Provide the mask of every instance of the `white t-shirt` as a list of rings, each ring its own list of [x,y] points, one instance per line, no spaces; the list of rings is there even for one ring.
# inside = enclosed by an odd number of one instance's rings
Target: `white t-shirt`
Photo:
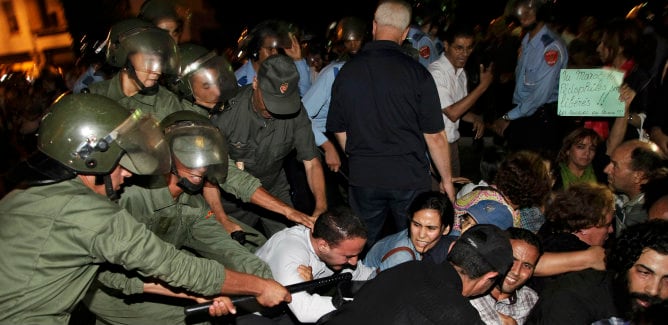
[[[297,225],[280,231],[271,236],[266,243],[255,252],[258,257],[267,262],[271,269],[275,280],[285,286],[305,281],[297,271],[299,265],[311,266],[314,279],[324,278],[334,274],[316,254],[310,240],[310,229],[302,225]],[[287,305],[301,323],[314,323],[325,314],[335,310],[331,297],[302,292],[292,294],[292,302]],[[344,270],[352,273],[354,280],[367,280],[375,275],[375,268],[367,267],[360,260],[355,270]]]
[[[468,93],[467,88],[467,78],[464,69],[455,69],[447,57],[443,54],[435,61],[430,64],[428,68],[435,82],[438,92],[442,109],[448,107],[466,97]],[[449,143],[453,143],[460,138],[460,134],[458,130],[459,124],[459,119],[455,122],[450,121],[448,117],[443,114],[445,125],[445,130]]]

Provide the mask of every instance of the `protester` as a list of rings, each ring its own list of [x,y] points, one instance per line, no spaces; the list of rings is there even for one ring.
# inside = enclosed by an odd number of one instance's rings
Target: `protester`
[[[503,278],[513,263],[513,252],[507,234],[494,225],[476,225],[463,234],[452,246],[447,262],[439,264],[416,261],[403,263],[380,273],[377,277],[365,284],[357,293],[354,300],[337,310],[326,324],[483,324],[478,311],[469,303],[469,298],[486,293],[499,279]]]
[[[344,210],[328,211],[318,218],[312,230],[300,225],[285,229],[273,235],[255,254],[269,264],[276,280],[285,285],[302,282],[303,278],[299,271],[299,266],[306,266],[311,268],[312,278],[317,279],[332,275],[336,272],[352,272],[353,280],[367,280],[375,274],[375,268],[368,267],[359,262],[359,256],[364,246],[367,234],[366,228],[360,219],[349,211]],[[300,323],[313,323],[326,314],[341,306],[342,300],[336,300],[331,296],[305,292],[293,294],[293,300],[288,305],[291,314],[295,316]]]
[[[433,248],[445,237],[449,234],[453,224],[454,210],[451,203],[444,194],[436,191],[430,191],[419,194],[410,205],[408,211],[411,217],[408,221],[409,225],[407,229],[386,237],[376,243],[365,256],[364,264],[372,267],[376,267],[379,272],[411,260],[422,260],[425,253]]]
[[[525,229],[511,227],[507,229],[513,250],[513,257],[514,261],[512,266],[501,283],[496,284],[488,294],[471,300],[471,304],[479,311],[483,321],[487,324],[507,324],[511,323],[524,324],[528,315],[538,299],[538,294],[525,284],[533,275],[535,267],[543,251],[540,239],[533,233]]]

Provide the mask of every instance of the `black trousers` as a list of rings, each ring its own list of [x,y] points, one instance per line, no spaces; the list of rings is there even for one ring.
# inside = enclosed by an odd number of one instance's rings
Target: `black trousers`
[[[554,157],[561,147],[561,143],[566,131],[569,129],[570,119],[566,117],[561,117],[557,115],[557,102],[545,104],[538,108],[536,112],[530,116],[521,118],[511,121],[505,133],[506,138],[509,151],[530,150],[540,153],[548,157]]]

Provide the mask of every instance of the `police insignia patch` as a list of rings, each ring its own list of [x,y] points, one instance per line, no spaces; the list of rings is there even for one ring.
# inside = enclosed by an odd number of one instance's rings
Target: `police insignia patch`
[[[559,58],[559,54],[557,50],[549,50],[544,53],[544,58],[546,63],[550,66],[552,66],[556,64]]]
[[[427,59],[430,57],[430,49],[429,47],[425,45],[419,49],[419,53],[422,58]]]

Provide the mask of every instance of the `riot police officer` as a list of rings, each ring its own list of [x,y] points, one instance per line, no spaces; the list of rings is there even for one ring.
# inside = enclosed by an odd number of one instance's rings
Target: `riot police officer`
[[[180,249],[188,249],[202,256],[215,260],[229,268],[264,278],[272,278],[269,266],[229,236],[214,218],[209,217],[209,207],[200,194],[206,180],[223,183],[227,173],[227,145],[222,135],[207,118],[191,111],[180,111],[169,115],[161,123],[172,158],[171,171],[160,176],[160,180],[148,187],[135,184],[125,188],[119,204],[130,212],[137,221],[142,223],[160,238]],[[103,267],[97,279],[105,288],[95,287],[88,292],[84,301],[89,310],[105,323],[112,324],[185,323],[184,304],[194,304],[189,300],[176,300],[138,292],[121,292],[126,288],[138,288],[143,286],[142,278],[134,271],[127,271],[112,267]],[[244,231],[253,231],[251,227],[245,226]]]
[[[0,270],[0,322],[16,324],[34,323],[55,324],[68,324],[70,313],[92,283],[101,265],[106,262],[119,265],[128,270],[136,270],[145,276],[160,278],[165,284],[181,287],[193,293],[205,296],[254,292],[261,303],[271,306],[291,299],[286,289],[274,281],[225,269],[223,265],[211,260],[193,257],[164,242],[117,204],[109,199],[114,197],[126,178],[134,174],[160,174],[169,171],[170,161],[168,149],[156,121],[139,111],[131,112],[109,99],[95,94],[74,94],[65,96],[53,105],[40,126],[38,145],[40,154],[28,162],[36,185],[14,191],[0,200],[0,241],[3,266]],[[230,300],[209,309],[212,315],[222,315],[234,310]],[[148,284],[139,289],[145,292],[165,292],[166,286],[157,284]]]
[[[141,7],[137,18],[143,19],[154,24],[159,28],[167,31],[177,44],[180,42],[185,28],[188,23],[189,19],[179,14],[177,5],[175,0],[145,0]]]
[[[181,102],[184,109],[196,112],[204,116],[208,116],[222,110],[228,99],[232,98],[238,89],[231,66],[227,60],[215,52],[198,45],[189,43],[179,45],[179,51],[181,58],[180,74],[174,88],[177,94],[182,98]],[[311,227],[313,226],[313,219],[270,194],[262,185],[258,179],[237,167],[233,162],[229,164],[227,181],[219,184],[230,200],[237,199],[247,203],[249,202],[284,216],[289,220]],[[240,230],[243,225],[236,220],[232,221],[227,215],[231,211],[224,211],[221,204],[220,210],[215,211],[215,218],[232,234]],[[217,189],[205,188],[204,193],[208,203],[217,209],[220,199],[220,193],[208,194],[207,190],[213,192]],[[258,238],[263,242],[267,238]],[[236,215],[233,208],[232,216]]]
[[[164,74],[176,75],[179,64],[178,55],[176,44],[167,32],[146,21],[136,18],[130,18],[116,23],[111,27],[107,40],[106,60],[110,65],[122,69],[110,79],[91,84],[89,88],[90,93],[100,94],[112,99],[129,109],[138,108],[154,116],[158,121],[171,113],[182,109],[177,97],[166,88],[159,84],[160,77]]]
[[[270,56],[281,53],[286,55],[292,58],[299,74],[299,92],[302,97],[311,85],[309,65],[302,56],[300,43],[294,32],[294,26],[284,21],[270,19],[259,23],[247,33],[241,42],[241,49],[247,59],[246,63],[237,69],[235,73],[239,86],[244,86],[253,83],[255,77],[263,61]]]

